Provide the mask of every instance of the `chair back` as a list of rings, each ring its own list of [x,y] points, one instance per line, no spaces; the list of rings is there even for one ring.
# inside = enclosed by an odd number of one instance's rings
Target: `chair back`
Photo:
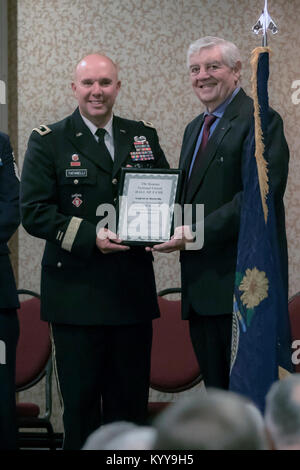
[[[176,288],[171,289],[166,289],[158,293],[158,300],[161,316],[153,321],[153,335],[150,383],[152,388],[159,391],[172,393],[184,391],[192,387],[201,381],[201,375],[197,361],[190,338],[188,321],[181,320],[181,300],[167,300],[164,296],[175,293],[180,293],[182,289]]]
[[[300,292],[299,292],[289,299],[288,308],[291,328],[292,342],[296,340],[300,342]],[[299,364],[295,364],[295,372],[300,373],[300,362]],[[299,345],[298,344],[297,349],[299,349]],[[299,353],[298,356],[299,358]]]
[[[20,302],[20,307],[18,314],[20,329],[20,334],[17,347],[16,364],[16,382],[17,392],[29,388],[39,381],[45,374],[45,369],[51,354],[51,343],[48,324],[40,319],[40,297],[37,293],[27,290],[19,290],[18,294],[25,294],[32,297]]]

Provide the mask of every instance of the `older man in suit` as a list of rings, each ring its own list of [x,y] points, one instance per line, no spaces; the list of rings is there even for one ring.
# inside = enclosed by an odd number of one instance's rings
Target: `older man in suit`
[[[112,227],[97,229],[100,218],[98,208],[114,207],[117,202],[120,167],[135,164],[137,140],[147,142],[149,160],[145,164],[160,168],[169,168],[159,143],[157,134],[151,123],[133,121],[114,116],[112,110],[121,85],[118,76],[118,68],[108,57],[93,53],[81,60],[76,68],[72,88],[79,106],[72,115],[53,125],[41,126],[33,131],[29,140],[22,174],[21,191],[22,223],[29,233],[47,241],[42,263],[41,298],[42,318],[52,325],[59,383],[64,407],[65,449],[80,449],[88,435],[102,423],[123,420],[141,423],[146,417],[149,383],[152,334],[152,319],[159,316],[151,255],[142,248],[122,245]]]
[[[9,251],[7,243],[17,228],[20,222],[19,203],[19,181],[17,171],[9,138],[6,134],[0,132],[0,449],[12,450],[17,448],[16,415],[15,390],[15,375],[16,349],[19,332],[19,327],[16,309],[19,307],[15,281],[9,257]]]
[[[190,204],[193,211],[192,225],[177,226],[173,237],[169,242],[155,246],[154,250],[165,252],[181,250],[181,257],[183,319],[189,319],[192,343],[207,386],[228,389],[230,364],[233,294],[240,215],[240,209],[243,187],[241,174],[243,149],[253,118],[253,103],[240,86],[241,60],[239,51],[235,45],[220,38],[204,37],[191,44],[188,51],[188,66],[192,87],[197,97],[206,109],[187,126],[184,134],[179,167],[185,170],[186,175],[181,204]],[[288,272],[287,267],[287,250],[283,199],[287,178],[289,153],[283,131],[282,120],[276,112],[270,109],[270,125],[267,146],[269,153],[269,180],[274,194],[280,252],[282,265],[282,275],[287,289]],[[199,241],[193,246],[193,241],[202,222],[204,222],[204,244],[200,250]],[[204,220],[197,220],[194,209],[199,204],[204,204]]]

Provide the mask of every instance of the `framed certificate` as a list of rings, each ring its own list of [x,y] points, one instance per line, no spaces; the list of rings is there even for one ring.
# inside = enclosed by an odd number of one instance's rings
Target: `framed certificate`
[[[119,193],[118,230],[117,232],[124,244],[140,245],[152,245],[164,242],[170,240],[175,205],[178,201],[180,188],[182,177],[182,170],[174,169],[148,169],[122,168],[121,175]]]

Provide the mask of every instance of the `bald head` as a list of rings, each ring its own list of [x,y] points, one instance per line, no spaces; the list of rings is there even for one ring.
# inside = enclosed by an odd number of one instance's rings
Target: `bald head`
[[[95,54],[90,54],[81,59],[79,63],[77,64],[75,69],[74,72],[74,82],[78,80],[78,77],[88,69],[96,66],[101,64],[104,66],[110,67],[113,73],[114,70],[116,74],[117,79],[118,77],[118,67],[110,58],[105,55],[94,53]]]
[[[118,78],[118,67],[110,58],[104,55],[96,54],[90,54],[83,58],[76,66],[74,74],[74,79],[72,83],[72,88],[78,103],[81,114],[92,122],[98,127],[104,127],[111,118],[113,106],[121,85],[121,83]]]

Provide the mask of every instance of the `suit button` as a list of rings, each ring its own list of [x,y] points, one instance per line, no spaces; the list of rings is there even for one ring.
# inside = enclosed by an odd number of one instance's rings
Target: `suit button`
[[[57,265],[58,268],[61,268],[62,267],[62,263],[60,262],[58,262]]]
[[[117,201],[117,197],[114,198],[114,203],[118,202]]]
[[[112,181],[113,186],[114,185],[117,185],[118,181],[115,177]]]
[[[76,180],[75,178],[74,183],[76,186],[79,182],[79,180],[77,179]]]

